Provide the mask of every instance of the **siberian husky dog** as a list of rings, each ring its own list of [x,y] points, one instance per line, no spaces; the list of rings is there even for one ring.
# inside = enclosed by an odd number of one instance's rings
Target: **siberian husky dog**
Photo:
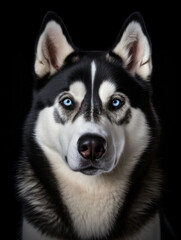
[[[22,240],[29,240],[152,240],[161,240],[159,214],[161,190],[161,173],[157,157],[157,150],[159,139],[159,123],[152,104],[152,90],[150,82],[152,70],[151,43],[141,15],[134,12],[125,22],[114,46],[108,51],[103,52],[95,51],[87,52],[81,51],[74,46],[62,21],[56,14],[49,12],[45,17],[40,31],[37,43],[34,69],[35,73],[34,90],[32,106],[24,126],[23,143],[23,150],[18,175],[18,187],[23,209]]]

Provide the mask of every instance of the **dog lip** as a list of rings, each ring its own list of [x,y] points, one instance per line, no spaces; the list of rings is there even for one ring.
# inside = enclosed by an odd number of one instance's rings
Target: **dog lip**
[[[100,169],[100,168],[90,165],[82,167],[81,167],[75,170],[76,171],[83,171],[92,170],[96,170]]]
[[[88,168],[84,168],[78,171],[80,171],[80,172],[86,175],[97,175],[98,171],[102,170],[100,168],[90,167],[86,167]]]
[[[65,156],[65,161],[69,166],[71,170],[75,171],[76,172],[92,171],[94,171],[101,170],[102,168],[98,166],[96,166],[92,163],[87,164],[83,165],[83,163],[80,167],[74,168],[73,168],[69,165],[68,160],[67,156]]]
[[[81,171],[84,170],[82,171],[87,170],[85,171],[90,170],[96,170],[100,169],[93,166],[89,166],[81,169],[80,168]]]
[[[86,166],[75,169],[74,170],[75,172],[79,172],[83,173],[87,175],[92,175],[92,173],[95,173],[100,170],[104,170],[102,168],[94,166],[92,164],[87,166]]]

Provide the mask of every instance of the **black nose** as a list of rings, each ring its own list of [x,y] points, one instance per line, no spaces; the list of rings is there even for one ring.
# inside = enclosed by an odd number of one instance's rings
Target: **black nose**
[[[106,141],[100,136],[93,134],[86,134],[79,138],[78,143],[78,150],[82,157],[86,159],[93,160],[101,158],[105,151],[105,149]]]

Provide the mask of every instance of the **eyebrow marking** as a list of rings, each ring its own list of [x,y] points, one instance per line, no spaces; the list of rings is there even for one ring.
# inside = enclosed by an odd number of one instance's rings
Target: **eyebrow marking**
[[[69,91],[74,97],[78,102],[82,102],[82,101],[84,98],[86,93],[86,89],[84,83],[81,81],[78,80],[76,81],[70,85],[70,91]]]
[[[99,90],[99,96],[102,102],[105,104],[108,100],[114,93],[116,90],[116,88],[115,83],[114,85],[111,81],[107,80],[105,81],[100,85]]]

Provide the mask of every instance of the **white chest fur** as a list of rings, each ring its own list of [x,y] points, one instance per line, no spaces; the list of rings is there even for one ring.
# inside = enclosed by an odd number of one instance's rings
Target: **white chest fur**
[[[85,185],[83,190],[82,186],[75,186],[70,190],[68,186],[65,185],[68,183],[62,183],[62,193],[63,199],[67,206],[69,210],[70,214],[72,218],[74,227],[79,235],[84,237],[103,236],[108,233],[111,228],[113,224],[118,211],[119,206],[123,203],[124,190],[122,192],[115,187],[114,185],[109,188],[105,188],[98,179],[96,183],[96,177],[93,184],[92,179],[91,180],[90,185],[94,185],[92,188]],[[82,182],[86,182],[83,180],[82,178]],[[95,190],[95,185],[96,185],[96,189]],[[122,195],[122,197],[119,196]]]
[[[66,203],[71,214],[74,226],[77,232],[80,237],[84,237],[103,236],[107,234],[111,228],[114,223],[115,219],[117,215],[118,209],[122,204],[124,200],[126,183],[122,184],[118,183],[115,182],[115,179],[112,179],[112,186],[105,188],[108,184],[107,180],[101,180],[106,182],[102,185],[98,179],[96,189],[92,190],[89,186],[86,190],[79,187],[75,187],[70,191],[66,183],[62,184],[62,188],[63,198]],[[158,214],[145,226],[133,237],[133,236],[129,239],[123,239],[126,240],[160,240],[160,225],[159,218]],[[121,188],[117,188],[117,183]],[[92,183],[94,187],[95,188],[95,183]],[[83,179],[79,181],[83,182]],[[116,240],[122,240],[121,238]]]
[[[118,209],[124,201],[125,194],[128,184],[128,179],[127,175],[131,171],[125,171],[123,172],[118,169],[114,171],[110,175],[105,177],[104,175],[98,176],[86,176],[80,173],[77,173],[70,170],[62,160],[60,168],[53,168],[57,165],[52,164],[53,169],[57,178],[59,181],[59,185],[64,204],[66,205],[70,214],[74,228],[79,236],[84,238],[89,237],[100,236],[104,236],[109,233],[109,231],[114,223],[114,221],[117,215]],[[46,150],[46,154],[50,153],[51,150]],[[56,153],[51,152],[51,158],[53,153],[55,158]]]

